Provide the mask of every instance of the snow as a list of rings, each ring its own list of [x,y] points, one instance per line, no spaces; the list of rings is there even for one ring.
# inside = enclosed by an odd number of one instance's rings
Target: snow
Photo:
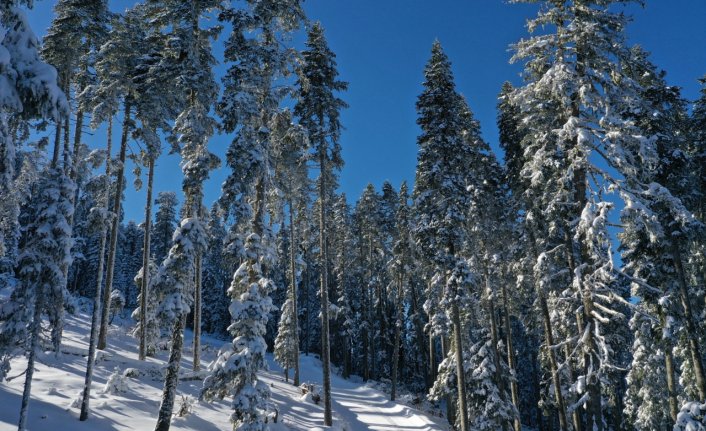
[[[674,431],[706,431],[706,415],[703,413],[706,412],[706,404],[702,404],[698,402],[687,402],[681,409],[677,418],[677,422],[674,427]]]
[[[78,421],[79,410],[75,401],[83,386],[90,324],[90,317],[87,313],[74,316],[67,316],[61,355],[57,358],[54,352],[39,352],[29,411],[29,431],[56,431],[149,430],[154,428],[163,385],[163,378],[168,352],[159,350],[157,357],[142,362],[137,359],[138,340],[130,335],[130,328],[111,325],[109,337],[110,344],[96,364],[91,403],[92,410],[88,420],[83,422]],[[280,420],[270,428],[274,431],[300,430],[313,431],[329,430],[346,431],[379,430],[419,431],[450,430],[443,418],[432,418],[411,407],[390,401],[388,395],[355,380],[346,380],[336,374],[332,376],[334,427],[323,427],[323,402],[316,404],[303,397],[300,389],[285,381],[282,370],[269,353],[266,358],[271,371],[261,373],[260,380],[271,388],[272,395],[271,402],[278,412]],[[190,430],[213,431],[230,429],[231,399],[210,403],[193,400],[193,412],[183,417],[173,417],[171,430]],[[20,377],[0,384],[0,431],[16,429],[24,379]],[[182,396],[198,397],[202,382],[191,371],[191,333],[187,331],[176,405],[180,407]],[[301,355],[301,380],[321,387],[322,370],[320,361],[312,356]],[[215,359],[217,351],[224,341],[204,336],[202,357],[205,362]],[[21,357],[12,360],[13,377],[25,369],[26,359]],[[120,390],[101,393],[100,389],[106,387],[112,376],[113,383],[122,382]]]
[[[13,5],[4,8],[3,24],[0,28],[0,33],[5,33],[0,40],[0,106],[16,111],[21,111],[25,112],[35,110],[43,118],[60,118],[60,113],[69,110],[63,93],[56,84],[57,78],[56,69],[40,60],[37,50],[39,43],[28,22],[23,10]],[[33,101],[34,105],[23,106],[23,102],[29,99]],[[7,30],[4,25],[8,26]]]

